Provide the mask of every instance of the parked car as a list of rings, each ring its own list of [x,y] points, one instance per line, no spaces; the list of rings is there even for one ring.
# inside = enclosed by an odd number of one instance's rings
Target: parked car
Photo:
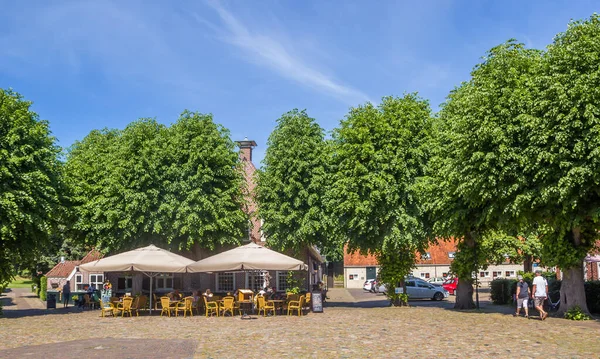
[[[449,295],[448,291],[439,286],[435,286],[423,280],[415,278],[410,278],[405,281],[407,294],[409,295],[409,299],[423,299],[442,300],[448,297]],[[384,293],[388,290],[384,284],[377,286],[377,291],[380,293]]]
[[[434,277],[429,279],[428,278],[427,282],[432,284],[436,286],[440,286],[445,282],[445,278],[441,277]]]
[[[363,288],[365,291],[374,292],[377,286],[377,283],[375,279],[368,279],[364,282],[363,287]]]
[[[458,278],[449,278],[451,279],[447,279],[442,285],[443,288],[451,294],[456,295],[456,291],[458,283]]]

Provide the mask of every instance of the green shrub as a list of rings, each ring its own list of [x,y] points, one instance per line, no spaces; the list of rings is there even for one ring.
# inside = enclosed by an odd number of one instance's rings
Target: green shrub
[[[581,320],[588,320],[592,319],[589,316],[582,312],[581,308],[578,306],[572,306],[572,307],[568,309],[564,316],[565,319],[576,320],[580,321]]]
[[[515,287],[517,281],[510,279],[506,279],[501,278],[495,279],[490,283],[490,291],[492,302],[495,304],[504,305],[512,302],[512,296],[516,291]]]
[[[42,276],[40,279],[40,286],[39,296],[41,300],[46,301],[47,297],[47,280],[46,276]]]
[[[588,281],[585,283],[586,301],[588,308],[591,313],[600,313],[600,281]]]

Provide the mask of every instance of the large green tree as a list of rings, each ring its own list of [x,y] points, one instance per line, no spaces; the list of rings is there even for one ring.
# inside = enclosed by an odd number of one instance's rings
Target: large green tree
[[[429,198],[425,203],[432,220],[435,234],[441,238],[456,238],[459,251],[452,265],[452,270],[458,275],[459,279],[455,308],[462,309],[474,308],[472,272],[485,264],[486,252],[479,247],[488,231],[507,227],[513,232],[530,226],[529,216],[523,215],[519,217],[521,193],[527,190],[530,180],[522,171],[527,155],[522,151],[527,139],[527,129],[522,125],[534,96],[526,85],[532,80],[541,56],[539,51],[525,49],[521,44],[511,41],[489,51],[483,62],[475,67],[469,80],[451,92],[443,106],[435,125],[432,146],[434,154],[428,165],[428,175],[421,184]]]
[[[31,102],[24,100],[22,96],[10,90],[0,89],[0,282],[5,282],[12,277],[16,266],[27,268],[32,267],[37,255],[42,251],[49,240],[49,236],[57,226],[62,211],[61,200],[64,190],[61,180],[61,165],[58,159],[60,150],[55,144],[55,140],[51,135],[47,122],[39,119],[38,115],[30,109]]]
[[[74,209],[77,214],[77,221],[74,227],[88,242],[108,251],[127,249],[152,243],[180,250],[189,250],[196,244],[210,248],[218,244],[237,243],[243,234],[247,218],[242,210],[243,200],[242,191],[244,183],[234,144],[223,127],[214,123],[211,116],[185,111],[176,123],[168,128],[152,119],[143,119],[133,122],[123,130],[92,131],[86,138],[72,147],[67,157],[66,172],[74,194]]]
[[[519,191],[521,201],[531,204],[531,214],[540,223],[543,261],[549,265],[558,265],[563,273],[561,292],[561,313],[576,304],[587,312],[582,265],[583,259],[598,238],[600,215],[600,16],[595,14],[588,19],[572,22],[564,33],[558,34],[543,56],[539,72],[530,90],[536,94],[531,118],[525,124],[525,130],[528,135],[526,145],[522,149],[528,160],[525,167],[525,175],[532,180],[526,190]]]
[[[324,132],[317,122],[304,111],[292,110],[278,119],[276,127],[269,137],[262,169],[258,173],[257,197],[259,208],[259,215],[264,222],[262,229],[270,246],[278,248],[299,250],[308,245],[316,245],[327,252],[333,245],[329,235],[323,200],[326,189],[327,159],[327,147],[324,137]]]
[[[332,178],[327,197],[328,207],[336,223],[337,232],[347,240],[348,250],[375,253],[389,269],[381,269],[389,280],[403,279],[414,265],[414,253],[425,249],[428,244],[428,237],[416,181],[421,176],[428,157],[427,147],[431,124],[431,114],[428,102],[413,94],[407,94],[402,97],[385,97],[377,108],[370,103],[352,109],[333,134],[332,165]],[[413,256],[402,256],[403,252],[410,252]],[[388,283],[388,287],[397,287],[397,283]]]

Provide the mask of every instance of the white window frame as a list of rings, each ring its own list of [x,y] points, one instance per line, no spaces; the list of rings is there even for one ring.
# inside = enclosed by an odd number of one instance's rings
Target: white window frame
[[[173,290],[174,279],[174,275],[171,273],[162,273],[157,275],[154,279],[154,288],[152,289],[159,291],[166,291]],[[170,278],[171,284],[170,288],[167,285],[167,283]]]
[[[89,274],[89,285],[92,286],[93,284],[93,288],[96,290],[98,290],[102,288],[104,281],[104,274],[99,274],[93,273],[95,274]],[[95,280],[91,280],[94,276]]]
[[[506,272],[505,270],[505,275],[507,278],[510,277],[515,277],[515,275],[516,275],[514,270],[507,270]]]
[[[456,252],[448,252],[448,257],[452,259],[456,257],[455,256]]]
[[[236,275],[232,272],[225,272],[223,273],[216,273],[215,280],[215,287],[217,292],[232,292],[234,291],[236,287],[235,279]],[[232,284],[231,289],[227,288],[221,288],[221,286],[219,280],[220,278],[224,278],[225,277],[231,277],[231,282]]]
[[[75,289],[75,291],[83,291],[83,274],[79,273],[76,273],[74,277]]]
[[[256,292],[260,291],[264,282],[264,273],[262,270],[261,272],[251,273],[246,273],[246,288],[250,289]],[[252,285],[251,281],[255,281],[255,286]],[[257,282],[256,279],[257,276],[259,279]]]
[[[480,278],[489,278],[490,276],[490,272],[488,271],[480,271],[479,274]]]
[[[424,279],[429,279],[430,277],[430,273],[428,272],[420,272],[420,277]]]
[[[287,284],[288,271],[277,271],[276,274],[276,287],[277,291],[280,291],[285,292],[292,287]]]
[[[493,271],[492,274],[492,278],[502,277],[502,271]]]
[[[431,258],[431,254],[428,252],[427,252],[423,254],[422,259],[425,260],[430,260]]]

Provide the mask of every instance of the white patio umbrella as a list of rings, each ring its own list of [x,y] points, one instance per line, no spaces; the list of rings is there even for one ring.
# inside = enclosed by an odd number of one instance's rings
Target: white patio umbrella
[[[81,265],[80,268],[87,271],[110,272],[135,271],[141,272],[150,278],[150,314],[152,310],[152,288],[153,278],[161,273],[182,273],[186,272],[186,266],[195,262],[182,256],[157,247],[153,245],[149,246],[140,248],[130,251],[103,258],[92,262]]]
[[[250,243],[209,257],[188,265],[187,272],[228,272],[258,270],[306,270],[308,267],[304,262],[261,246],[254,243]]]

